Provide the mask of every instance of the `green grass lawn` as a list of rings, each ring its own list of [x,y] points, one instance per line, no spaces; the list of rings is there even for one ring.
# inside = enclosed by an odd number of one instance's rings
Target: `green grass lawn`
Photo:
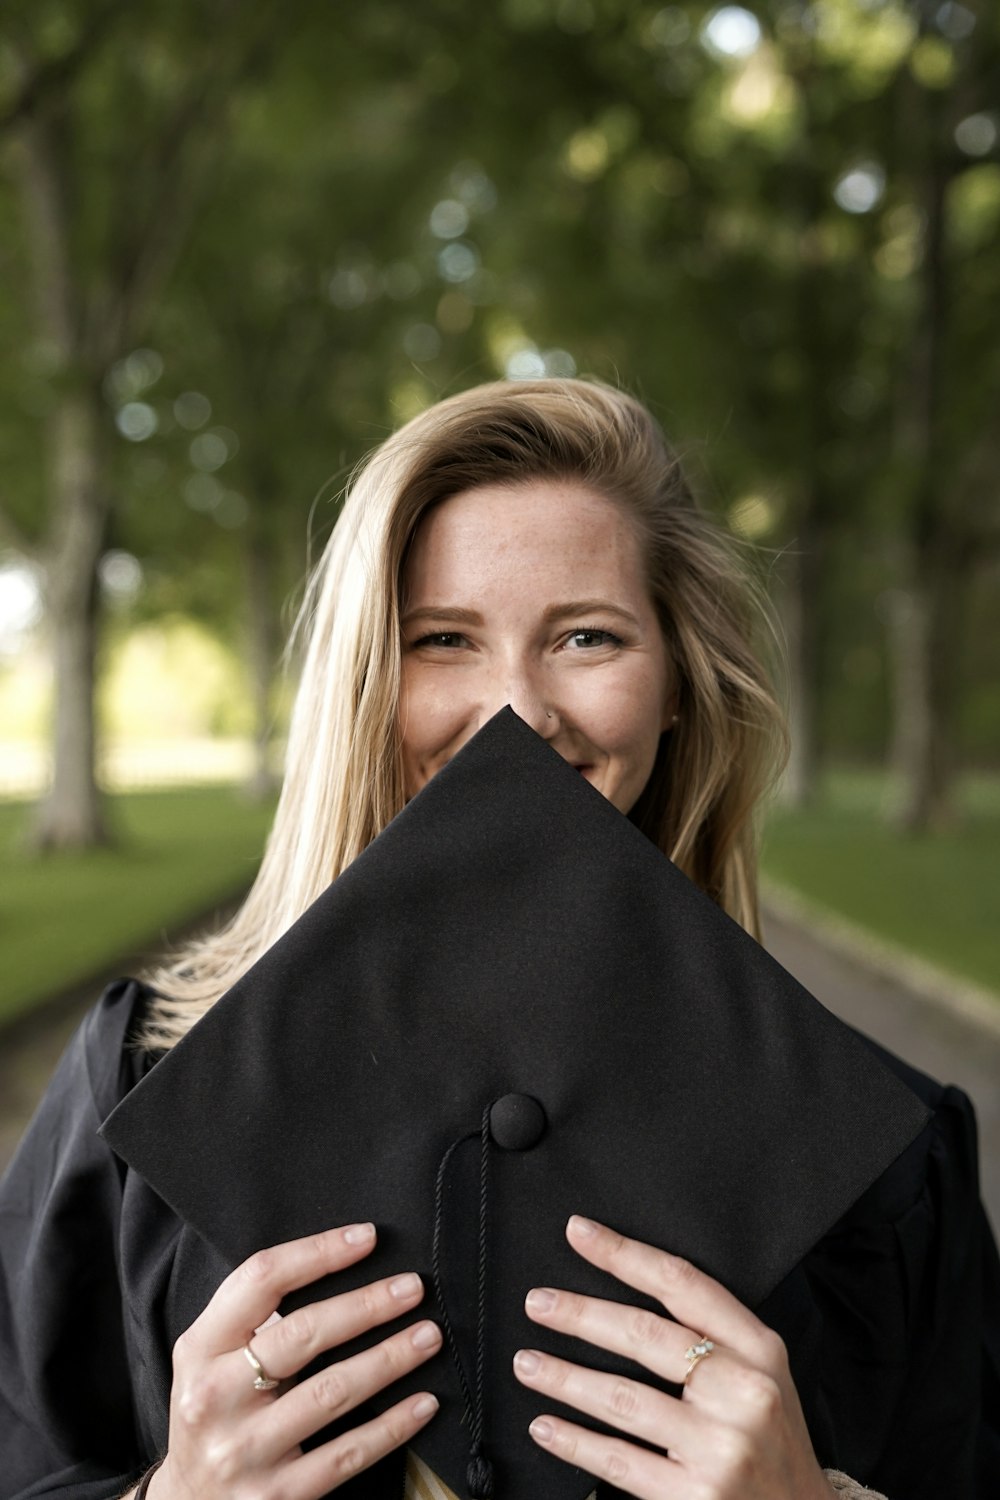
[[[253,879],[273,810],[271,806],[252,805],[232,789],[213,787],[121,795],[113,800],[112,813],[119,840],[117,848],[37,859],[25,854],[22,841],[29,810],[23,804],[0,804],[0,1023],[62,989],[87,980],[131,952],[161,952],[171,933],[244,890]]]
[[[958,820],[953,830],[909,837],[895,833],[883,819],[885,779],[875,772],[841,772],[827,778],[818,807],[805,813],[773,809],[765,829],[763,868],[765,875],[909,952],[1000,994],[1000,777],[968,777],[961,789]]]
[[[160,952],[171,934],[246,888],[253,877],[271,816],[271,808],[249,804],[231,789],[215,787],[122,795],[113,802],[120,843],[116,849],[39,860],[26,857],[20,844],[29,810],[22,805],[0,804],[0,1023],[62,989],[87,980],[131,952]],[[969,779],[963,788],[961,821],[954,831],[910,838],[899,837],[880,815],[885,780],[875,773],[843,772],[828,778],[820,805],[805,814],[773,810],[766,829],[763,870],[770,878],[912,953],[1000,993],[1000,777]]]

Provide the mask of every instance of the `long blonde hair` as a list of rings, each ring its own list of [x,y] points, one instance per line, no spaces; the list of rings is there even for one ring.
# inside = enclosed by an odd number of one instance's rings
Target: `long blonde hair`
[[[338,524],[308,586],[296,633],[306,643],[302,671],[291,722],[282,792],[257,879],[237,914],[222,930],[196,941],[145,977],[159,994],[150,1007],[142,1042],[168,1048],[252,965],[405,805],[398,725],[400,662],[399,586],[407,549],[421,518],[434,504],[477,485],[572,477],[623,506],[633,516],[647,557],[649,583],[680,684],[677,725],[663,738],[652,776],[631,817],[684,872],[755,936],[758,928],[754,807],[784,761],[785,720],[755,643],[768,612],[737,547],[696,505],[673,451],[646,407],[620,391],[584,379],[489,383],[444,400],[411,421],[374,450],[349,483]]]

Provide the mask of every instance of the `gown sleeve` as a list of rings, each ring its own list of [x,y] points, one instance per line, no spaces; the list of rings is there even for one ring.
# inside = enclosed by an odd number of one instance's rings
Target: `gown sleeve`
[[[95,1133],[102,1120],[139,1074],[139,1056],[124,1044],[140,986],[124,981],[108,989],[72,1039],[0,1187],[0,1500],[59,1497],[63,1500],[105,1500],[123,1493],[151,1461],[137,1442],[118,1270],[123,1167]]]
[[[823,1396],[836,1424],[839,1467],[893,1500],[995,1500],[1000,1493],[1000,1270],[995,1242],[980,1200],[975,1116],[969,1098],[957,1088],[940,1086],[878,1050],[935,1110],[924,1132],[807,1258],[807,1271],[824,1323]]]

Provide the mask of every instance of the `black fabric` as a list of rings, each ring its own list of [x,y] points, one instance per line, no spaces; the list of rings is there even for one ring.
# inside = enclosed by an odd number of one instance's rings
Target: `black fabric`
[[[5,1494],[61,1493],[88,1500],[121,1493],[127,1480],[145,1468],[133,1397],[123,1298],[118,1274],[122,1192],[126,1174],[96,1135],[102,1119],[139,1076],[123,1042],[137,988],[123,984],[108,993],[84,1023],[56,1071],[34,1121],[3,1181],[0,1210],[0,1491]]]
[[[542,1106],[545,1128],[528,1150],[495,1148],[489,1159],[487,1447],[497,1462],[497,1500],[579,1500],[593,1483],[539,1450],[523,1433],[538,1403],[510,1374],[513,1349],[540,1336],[520,1306],[529,1285],[550,1283],[637,1301],[568,1252],[561,1232],[568,1212],[586,1212],[693,1258],[761,1311],[786,1340],[819,1457],[902,1500],[995,1495],[999,1312],[995,1252],[977,1202],[973,1121],[967,1100],[907,1070],[838,1023],[510,712],[500,715],[435,779],[276,946],[145,1079],[140,1057],[122,1045],[143,992],[124,983],[108,993],[74,1042],[0,1194],[0,1258],[5,1274],[0,1332],[0,1495],[114,1496],[166,1445],[171,1346],[235,1263],[257,1246],[360,1217],[377,1220],[380,1246],[355,1272],[305,1297],[409,1267],[429,1275],[435,1173],[444,1154],[501,1096],[524,1094]],[[442,1208],[447,1297],[469,1360],[475,1328],[480,1160],[477,1140],[456,1149]],[[457,1381],[444,1354],[409,1382],[434,1388],[443,1406],[416,1447],[461,1496],[468,1448]],[[338,1493],[398,1500],[398,1458]],[[598,1350],[559,1342],[560,1351],[610,1366]],[[982,1428],[982,1478],[977,1492],[972,1470]],[[981,1421],[980,1388],[994,1403]],[[496,1112],[525,1117],[523,1102]]]
[[[928,1114],[915,1096],[523,721],[506,708],[469,742],[105,1123],[105,1140],[229,1263],[265,1245],[364,1217],[379,1225],[379,1250],[336,1283],[344,1287],[404,1266],[430,1271],[438,1166],[457,1141],[442,1200],[443,1285],[460,1362],[438,1362],[441,1413],[413,1442],[418,1453],[460,1495],[481,1426],[499,1500],[545,1491],[550,1500],[582,1500],[592,1483],[533,1444],[526,1431],[538,1398],[510,1378],[511,1357],[532,1333],[522,1302],[533,1283],[629,1296],[571,1253],[561,1229],[579,1211],[689,1257],[756,1305],[920,1131]],[[477,1135],[485,1110],[511,1093],[538,1100],[547,1123],[538,1146],[481,1159]],[[480,1314],[480,1210],[488,1175],[486,1314]],[[483,1404],[466,1402],[483,1327],[487,1349]],[[427,1379],[418,1372],[375,1404],[384,1404]],[[587,1355],[608,1368],[622,1368],[610,1355]]]
[[[345,1286],[402,1266],[430,1270],[436,1175],[448,1146],[470,1135],[451,1161],[444,1203],[444,1292],[470,1387],[478,1337],[479,1126],[485,1109],[512,1092],[538,1100],[548,1121],[541,1142],[525,1152],[497,1150],[490,1163],[485,1448],[496,1469],[498,1500],[543,1488],[551,1500],[582,1500],[590,1482],[541,1450],[525,1433],[538,1399],[509,1376],[513,1351],[536,1333],[523,1314],[523,1295],[536,1282],[629,1296],[571,1253],[562,1230],[569,1213],[582,1212],[690,1257],[752,1305],[760,1301],[923,1127],[927,1112],[913,1094],[529,727],[505,709],[471,741],[109,1118],[104,1137],[206,1241],[233,1263],[265,1244],[365,1217],[377,1223],[381,1242],[373,1258],[337,1280]],[[441,1413],[415,1440],[416,1451],[460,1494],[480,1413],[469,1413],[456,1367],[440,1362]],[[417,1372],[400,1389],[420,1388]]]
[[[140,1073],[140,1059],[121,1044],[145,996],[140,986],[122,983],[108,990],[72,1042],[0,1190],[0,1456],[0,1500],[113,1500],[166,1446],[171,1344],[203,1307],[229,1268],[95,1137],[96,1122],[109,1106],[108,1084],[123,1093]],[[964,1094],[942,1087],[872,1047],[934,1111],[922,1133],[757,1309],[785,1337],[818,1456],[896,1500],[993,1500],[1000,1491],[1000,1268],[975,1188],[974,1114]],[[346,1500],[399,1500],[403,1486],[398,1455],[336,1493]],[[426,1377],[433,1388],[440,1356]]]

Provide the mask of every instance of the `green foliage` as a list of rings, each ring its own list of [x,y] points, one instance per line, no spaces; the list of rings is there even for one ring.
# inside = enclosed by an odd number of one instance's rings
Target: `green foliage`
[[[243,893],[254,878],[273,808],[241,800],[232,790],[205,789],[124,795],[113,803],[113,822],[122,842],[115,850],[99,850],[26,864],[19,843],[27,822],[27,808],[0,802],[0,938],[4,954],[4,972],[0,998],[0,1024],[64,988],[84,983],[129,955],[143,953],[149,961],[165,950],[170,934]]]
[[[962,788],[960,823],[951,831],[901,838],[887,829],[881,814],[891,789],[882,775],[844,772],[828,776],[821,805],[806,814],[773,810],[766,828],[763,867],[767,875],[885,940],[1000,994],[1000,957],[995,936],[1000,928],[1000,890],[995,875],[1000,823],[1000,779],[969,776]]]
[[[509,0],[499,8],[439,0],[372,0],[350,9],[316,1],[189,0],[119,8],[45,0],[17,6],[11,36],[48,67],[82,54],[55,88],[75,206],[72,253],[99,327],[102,308],[159,246],[176,253],[176,266],[143,315],[141,341],[155,357],[118,347],[101,367],[116,504],[110,543],[138,555],[146,572],[137,618],[188,610],[235,643],[246,629],[248,557],[267,553],[267,597],[249,606],[275,613],[305,572],[309,539],[327,534],[341,480],[364,451],[428,400],[511,368],[585,371],[635,388],[654,405],[721,511],[762,495],[754,537],[779,551],[798,547],[807,514],[824,553],[824,720],[831,749],[878,751],[889,725],[882,594],[899,583],[919,467],[899,435],[920,350],[928,170],[946,175],[949,324],[941,356],[936,505],[949,518],[970,579],[997,551],[995,406],[1000,377],[997,152],[992,82],[1000,62],[999,13],[979,6],[971,34],[952,34],[947,6],[925,21],[905,0],[753,4],[760,43],[743,57],[712,43],[712,4],[619,0]],[[0,245],[0,518],[37,546],[46,507],[38,461],[59,382],[33,320],[27,245],[17,218],[15,132],[8,128],[0,207],[15,229]],[[990,698],[978,642],[999,624],[994,606],[966,631],[968,693]],[[0,114],[21,86],[11,47],[0,53]],[[207,400],[201,419],[183,401],[193,391]],[[89,29],[106,8],[110,19],[89,43]]]

